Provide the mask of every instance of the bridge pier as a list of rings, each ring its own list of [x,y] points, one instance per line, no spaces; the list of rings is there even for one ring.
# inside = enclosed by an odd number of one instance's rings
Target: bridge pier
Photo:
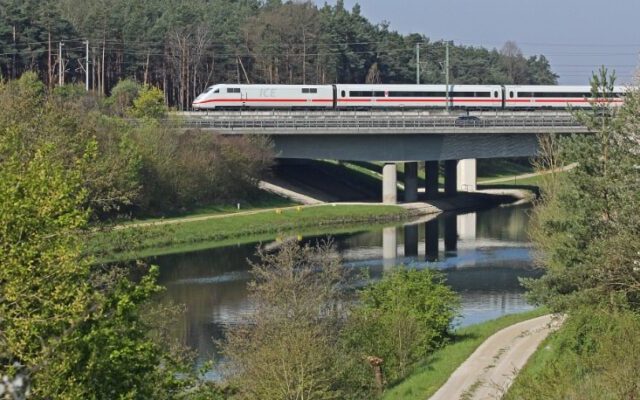
[[[446,196],[452,196],[456,194],[458,185],[457,178],[458,164],[458,160],[444,160],[444,166],[445,184],[444,182]]]
[[[425,223],[425,259],[429,262],[433,262],[438,260],[439,244],[438,240],[439,238],[439,220],[435,218]]]
[[[382,202],[385,204],[397,204],[397,167],[395,163],[385,163],[383,167],[382,197]]]
[[[418,166],[417,162],[404,162],[404,200],[406,203],[415,202],[418,200]]]
[[[444,236],[445,252],[455,252],[457,249],[458,232],[457,231],[457,215],[451,215],[444,218]]]
[[[457,191],[470,192],[476,191],[477,168],[477,164],[476,159],[465,159],[459,161],[457,165]]]
[[[413,225],[409,225],[404,227],[404,257],[418,257],[419,228],[418,223]]]
[[[388,228],[383,228],[383,270],[387,271],[391,269],[396,266],[397,258],[398,255],[397,250],[397,231],[395,227]]]
[[[426,199],[435,199],[438,195],[438,185],[439,165],[438,161],[425,161],[425,187]]]

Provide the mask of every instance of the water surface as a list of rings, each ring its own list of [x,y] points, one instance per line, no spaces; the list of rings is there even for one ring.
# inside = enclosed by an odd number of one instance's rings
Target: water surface
[[[380,279],[385,271],[400,263],[412,268],[435,268],[443,271],[453,289],[461,295],[462,303],[461,317],[456,320],[456,326],[464,326],[531,309],[523,295],[524,290],[519,284],[519,277],[540,276],[532,267],[531,247],[526,234],[529,205],[496,208],[472,213],[442,215],[434,219],[401,227],[393,227],[334,236],[335,246],[348,268],[366,269],[371,279]],[[157,257],[151,260],[160,266],[160,283],[167,287],[166,299],[185,305],[186,309],[182,325],[177,334],[183,342],[196,350],[201,361],[209,359],[215,355],[214,340],[222,337],[223,327],[227,324],[234,324],[250,309],[246,286],[249,279],[249,260],[254,260],[257,243],[253,243],[194,252]],[[267,246],[277,247],[277,243],[263,243]],[[303,238],[314,242],[318,238]]]

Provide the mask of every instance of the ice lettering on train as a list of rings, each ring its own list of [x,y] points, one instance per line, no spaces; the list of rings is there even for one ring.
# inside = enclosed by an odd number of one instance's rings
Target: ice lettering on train
[[[263,88],[261,89],[260,90],[260,97],[275,98],[276,96],[276,89],[267,88]]]

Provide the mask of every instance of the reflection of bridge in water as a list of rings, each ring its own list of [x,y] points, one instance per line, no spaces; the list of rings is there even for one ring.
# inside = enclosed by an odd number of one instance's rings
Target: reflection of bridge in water
[[[477,234],[477,213],[453,214],[430,218],[423,222],[407,225],[401,228],[389,227],[382,230],[381,247],[358,247],[341,251],[341,255],[348,265],[355,266],[381,267],[385,270],[401,264],[416,268],[430,267],[443,268],[461,268],[480,267],[489,265],[493,267],[527,267],[531,266],[530,243],[517,240],[504,240],[504,238],[496,238],[481,233],[481,238]]]

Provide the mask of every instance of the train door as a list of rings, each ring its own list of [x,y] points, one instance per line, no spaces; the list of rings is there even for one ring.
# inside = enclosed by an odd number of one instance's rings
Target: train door
[[[332,85],[333,103],[333,108],[336,109],[337,107],[338,92],[337,87],[336,85]]]

